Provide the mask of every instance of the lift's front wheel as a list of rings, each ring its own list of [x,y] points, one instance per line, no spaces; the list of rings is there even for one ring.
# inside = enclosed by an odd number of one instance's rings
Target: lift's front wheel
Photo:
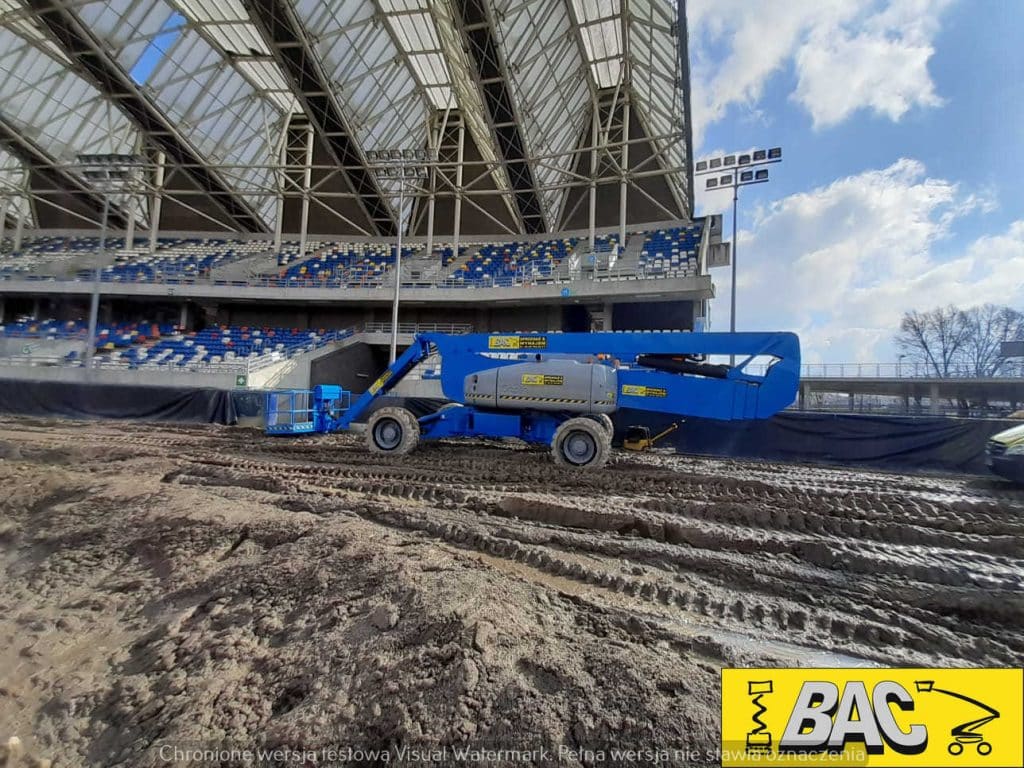
[[[405,408],[395,407],[386,407],[378,410],[370,417],[367,427],[367,444],[370,452],[396,456],[404,456],[411,452],[417,445],[420,435],[419,423],[413,414]]]
[[[604,466],[609,457],[611,449],[611,437],[602,424],[584,416],[566,420],[557,428],[552,443],[552,451],[555,462],[562,466],[579,469],[597,469]]]

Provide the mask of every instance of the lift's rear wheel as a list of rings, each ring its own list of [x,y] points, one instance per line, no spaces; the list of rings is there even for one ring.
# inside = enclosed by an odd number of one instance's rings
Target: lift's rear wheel
[[[950,742],[947,747],[948,752],[952,755],[957,755],[961,754],[964,750],[963,744],[956,742]]]
[[[580,469],[597,469],[604,466],[609,457],[611,449],[611,436],[602,425],[593,419],[585,417],[577,417],[565,421],[557,428],[552,443],[552,452],[556,463],[562,466]]]
[[[370,451],[375,453],[398,456],[404,456],[411,452],[418,443],[420,435],[419,423],[413,414],[405,408],[395,407],[386,407],[378,410],[370,417],[367,428],[367,444]]]
[[[600,414],[592,414],[589,418],[602,425],[602,426],[608,434],[610,438],[614,436],[614,424],[610,416],[601,412]]]

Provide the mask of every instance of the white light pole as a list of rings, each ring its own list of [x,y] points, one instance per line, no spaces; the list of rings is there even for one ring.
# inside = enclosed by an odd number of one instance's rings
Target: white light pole
[[[407,183],[412,182],[414,189],[416,184],[426,179],[428,166],[437,158],[426,150],[398,149],[367,151],[368,164],[384,187],[396,185],[398,197],[397,235],[396,256],[394,271],[394,283],[389,364],[394,363],[397,357],[398,333],[402,255],[402,241],[405,218],[404,213],[404,203]]]
[[[90,181],[103,195],[103,207],[101,223],[99,247],[96,255],[91,296],[87,341],[84,358],[84,365],[87,371],[91,370],[95,351],[101,279],[101,273],[104,261],[111,195],[128,186],[132,180],[133,173],[145,165],[145,159],[139,155],[117,154],[79,154],[77,158],[79,168],[84,178]],[[133,215],[129,207],[128,215]]]
[[[764,166],[782,161],[782,151],[781,146],[769,149],[758,149],[747,153],[726,155],[706,160],[698,161],[695,165],[694,176],[708,176],[705,189],[712,190],[731,188],[733,193],[731,281],[730,332],[735,334],[736,328],[737,239],[738,193],[739,187],[768,182],[768,170]],[[735,365],[735,355],[730,355],[730,365]]]

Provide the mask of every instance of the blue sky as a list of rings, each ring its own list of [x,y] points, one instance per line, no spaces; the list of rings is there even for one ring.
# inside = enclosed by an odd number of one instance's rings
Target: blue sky
[[[891,339],[903,311],[953,303],[964,306],[991,301],[1024,309],[1024,5],[1020,0],[770,0],[688,0],[696,159],[727,151],[782,145],[785,162],[771,168],[772,183],[741,189],[737,312],[739,329],[785,329],[800,332],[807,361],[895,360]],[[713,271],[719,298],[714,302],[712,321],[715,330],[728,329],[729,269]],[[705,191],[697,189],[698,213],[725,212],[727,233],[731,229],[731,194]]]

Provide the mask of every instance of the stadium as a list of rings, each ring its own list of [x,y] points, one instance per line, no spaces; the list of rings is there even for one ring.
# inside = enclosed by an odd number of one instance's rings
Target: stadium
[[[972,400],[1005,416],[1024,400],[1020,377],[911,376],[882,366],[841,375],[800,365],[799,342],[784,328],[733,333],[713,278],[736,261],[720,212],[698,212],[696,189],[735,185],[782,154],[770,144],[709,162],[695,159],[686,2],[679,0],[7,0],[0,7],[0,471],[6,493],[0,511],[0,766],[386,764],[411,748],[433,765],[597,764],[617,749],[641,751],[622,764],[722,765],[720,670],[725,667],[1021,666],[1023,493],[986,472],[985,445],[1009,420],[944,417],[944,402]],[[514,390],[470,397],[467,358],[522,372]],[[610,378],[609,407],[579,415],[579,395],[563,396],[581,369]],[[866,395],[896,404],[884,417],[850,413]]]

